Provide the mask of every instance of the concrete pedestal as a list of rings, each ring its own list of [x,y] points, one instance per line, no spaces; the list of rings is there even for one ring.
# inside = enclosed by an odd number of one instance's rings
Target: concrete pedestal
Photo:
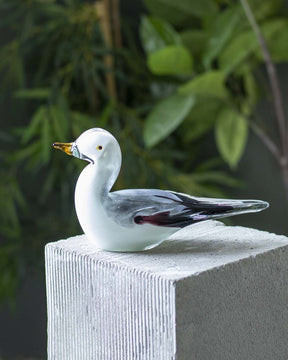
[[[48,244],[45,251],[46,261],[48,320],[48,360],[55,360],[233,360],[288,360],[288,238],[248,228],[224,226],[221,222],[211,221],[191,226],[182,230],[153,250],[139,253],[112,253],[95,249],[84,235]]]

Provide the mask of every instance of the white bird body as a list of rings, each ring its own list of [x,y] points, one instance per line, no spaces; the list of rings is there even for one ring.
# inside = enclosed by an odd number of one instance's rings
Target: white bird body
[[[102,249],[113,251],[122,251],[124,252],[145,250],[156,246],[180,228],[163,228],[148,224],[144,224],[140,226],[135,223],[128,227],[122,226],[110,217],[108,215],[103,205],[103,197],[109,194],[102,192],[98,182],[99,172],[97,165],[89,164],[81,173],[78,179],[75,190],[75,206],[78,219],[83,230],[89,239]]]
[[[144,189],[132,189],[109,192],[118,176],[121,166],[121,151],[117,140],[106,130],[95,128],[85,131],[74,143],[54,143],[54,147],[63,150],[68,154],[90,162],[79,175],[75,190],[75,208],[81,226],[88,239],[94,243],[99,248],[110,251],[140,251],[150,249],[156,246],[180,229],[194,223],[210,219],[216,219],[243,213],[260,211],[268,207],[268,203],[258,200],[235,200],[199,198],[184,194],[166,190]]]

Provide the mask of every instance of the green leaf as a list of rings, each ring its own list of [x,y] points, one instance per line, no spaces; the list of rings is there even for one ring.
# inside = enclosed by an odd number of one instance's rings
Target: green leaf
[[[17,150],[17,152],[13,153],[9,156],[9,160],[16,162],[19,162],[24,160],[28,160],[28,159],[33,157],[33,158],[38,156],[37,153],[38,155],[41,151],[41,145],[40,141],[36,141],[27,146],[24,148]]]
[[[186,118],[181,129],[182,135],[185,142],[191,142],[199,138],[209,131],[214,127],[216,119],[217,114],[223,105],[222,102],[216,99],[209,99],[201,97],[202,98],[196,97],[194,105],[189,113]]]
[[[224,196],[223,192],[222,192],[217,188],[210,186],[204,182],[203,185],[200,181],[198,182],[195,178],[194,174],[188,174],[176,173],[169,177],[170,182],[174,186],[181,191],[188,193],[192,193],[196,195],[203,196],[223,197]]]
[[[211,117],[204,120],[197,117],[194,118],[193,115],[188,115],[186,119],[184,128],[182,132],[183,134],[183,138],[186,143],[194,141],[200,138],[212,129],[215,123],[215,118]]]
[[[225,74],[220,71],[209,71],[199,75],[194,78],[190,81],[183,85],[178,88],[178,92],[184,94],[189,94],[205,96],[210,96],[218,98],[227,98],[227,91],[224,84],[225,80]]]
[[[29,99],[46,99],[50,97],[51,92],[50,88],[35,88],[33,89],[27,89],[19,90],[14,93],[14,96],[18,98]]]
[[[164,21],[164,20],[152,17],[143,16],[141,21],[140,30],[140,35],[143,46],[147,54],[154,52],[168,45],[181,45],[181,39],[179,35],[169,23]]]
[[[172,45],[161,49],[153,53],[148,56],[148,66],[152,73],[159,75],[186,75],[192,72],[193,59],[189,52],[184,46],[176,45]]]
[[[113,102],[109,102],[105,107],[101,113],[99,118],[97,120],[97,126],[100,127],[104,128],[107,126],[108,122],[112,115],[114,110],[114,106]]]
[[[39,130],[44,121],[47,116],[47,107],[45,106],[40,106],[36,111],[33,116],[31,121],[28,126],[27,126],[23,132],[22,137],[22,143],[25,144],[29,142],[32,138],[38,134],[39,134]]]
[[[202,173],[208,171],[213,171],[213,169],[223,165],[223,161],[222,157],[218,156],[216,157],[210,158],[204,162],[202,162],[197,166],[194,169],[195,172],[199,172]]]
[[[278,19],[265,23],[262,28],[263,34],[267,43],[267,46],[271,55],[273,61],[278,62],[284,61],[288,61],[288,23],[287,19]],[[263,55],[261,51],[260,47],[258,47],[256,53],[257,58],[263,61]]]
[[[236,166],[243,153],[247,141],[248,133],[248,127],[246,119],[240,114],[229,108],[226,108],[220,112],[217,117],[216,128],[215,130],[216,142],[218,149],[223,158],[232,168]]]
[[[225,172],[221,171],[204,171],[206,172],[202,172],[194,173],[193,176],[195,180],[195,181],[203,183],[204,182],[218,183],[219,184],[223,186],[224,185],[231,187],[241,187],[243,184],[238,180],[226,174]]]
[[[251,71],[249,71],[244,74],[244,85],[246,93],[248,98],[248,102],[250,106],[252,106],[256,104],[258,100],[259,96],[259,90],[257,84]]]
[[[225,48],[219,57],[219,63],[220,69],[226,73],[230,72],[250,55],[254,53],[259,59],[263,61],[263,56],[255,34],[252,30],[248,30],[241,33],[234,38]],[[272,56],[279,60],[287,58],[287,54],[286,49],[288,48],[287,39],[288,21],[285,19],[279,19],[264,22],[261,26],[261,31],[268,45],[268,47],[271,52]]]
[[[283,0],[272,0],[274,1],[268,0],[249,0],[249,4],[255,17],[257,21],[260,21],[273,16],[274,15],[279,14],[279,12],[283,6]]]
[[[194,97],[190,95],[175,94],[159,102],[150,113],[147,118],[144,127],[144,140],[147,147],[151,147],[155,145],[165,138],[170,134],[179,126],[191,109],[194,104]]]
[[[144,0],[144,2],[149,11],[154,15],[162,18],[173,24],[183,25],[183,22],[186,22],[192,16],[199,17],[201,18],[205,16],[214,15],[217,11],[217,6],[213,0],[183,0],[179,1],[171,0]]]
[[[72,125],[72,132],[75,137],[77,137],[84,131],[90,128],[97,126],[96,120],[92,117],[86,114],[81,112],[73,111],[72,113],[71,111]]]
[[[226,11],[224,11],[219,14],[212,23],[209,30],[210,35],[207,44],[207,48],[203,58],[203,61],[205,68],[210,68],[213,60],[215,59],[235,33],[237,26],[241,20],[241,10],[239,4],[228,7]]]
[[[202,54],[206,46],[207,38],[207,34],[205,31],[199,30],[185,30],[187,31],[182,31],[180,34],[181,40],[183,44],[186,48],[190,50],[191,54],[193,54],[193,56]]]
[[[43,163],[47,163],[50,160],[52,148],[51,131],[51,123],[49,117],[46,117],[43,124],[41,134],[41,141],[42,145],[41,154],[41,159]]]
[[[67,136],[68,128],[68,120],[63,111],[58,106],[52,105],[51,105],[49,109],[50,111],[50,115],[52,120],[54,133],[58,138],[60,142],[61,140],[63,143]]]
[[[252,30],[247,31],[243,32],[236,36],[225,48],[219,57],[219,66],[221,70],[227,74],[231,72],[238,65],[250,54],[256,49],[258,45],[256,37]]]

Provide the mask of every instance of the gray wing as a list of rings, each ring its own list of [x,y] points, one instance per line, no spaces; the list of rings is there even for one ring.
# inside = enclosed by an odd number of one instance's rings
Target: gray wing
[[[176,227],[184,227],[190,224],[212,218],[217,218],[231,215],[235,207],[229,204],[229,200],[222,202],[217,199],[208,199],[198,198],[187,195],[169,191],[144,189],[132,189],[128,190],[123,190],[110,193],[105,200],[103,205],[108,216],[121,225],[125,226],[148,223],[155,226]]]

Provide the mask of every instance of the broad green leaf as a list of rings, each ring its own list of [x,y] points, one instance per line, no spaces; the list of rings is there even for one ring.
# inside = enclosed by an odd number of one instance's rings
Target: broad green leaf
[[[200,97],[202,98],[196,97],[195,99],[195,103],[185,120],[181,129],[183,136],[184,142],[191,142],[199,138],[209,131],[214,127],[217,115],[217,114],[223,105],[223,103],[217,99],[206,98]]]
[[[247,100],[250,106],[254,106],[257,102],[259,97],[259,90],[253,75],[251,71],[244,73],[244,83],[245,91],[247,95]]]
[[[143,46],[147,54],[154,52],[168,45],[181,45],[181,39],[177,32],[173,28],[169,23],[164,21],[164,20],[152,17],[143,16],[141,21],[140,30],[140,35]]]
[[[249,55],[254,51],[255,51],[258,45],[256,37],[252,30],[248,30],[241,33],[234,38],[225,48],[219,57],[219,66],[221,70],[227,74],[231,72],[238,65]]]
[[[192,72],[193,59],[189,52],[184,46],[176,45],[172,45],[161,49],[153,53],[148,55],[148,66],[152,73],[159,75],[186,75]]]
[[[227,97],[227,91],[225,87],[225,74],[220,71],[209,71],[199,75],[194,78],[190,81],[183,85],[178,88],[178,92],[184,94],[189,94],[205,96],[210,97],[208,96],[219,98],[223,98]]]
[[[280,9],[283,8],[283,0],[272,0],[274,1],[268,0],[249,0],[249,4],[255,17],[257,21],[261,21],[273,16],[274,15],[279,14]]]
[[[201,18],[208,15],[213,15],[217,13],[217,7],[214,0],[183,0],[179,1],[171,0],[144,0],[144,3],[148,9],[153,15],[158,16],[164,19],[173,24],[182,25],[192,16],[199,17]]]
[[[181,123],[185,118],[193,106],[194,104],[194,97],[190,95],[175,94],[159,102],[150,113],[147,118],[144,127],[144,140],[147,147],[151,147],[155,145],[172,133]]]
[[[226,108],[220,112],[217,117],[216,128],[215,130],[216,142],[218,149],[223,158],[232,168],[236,166],[243,153],[247,141],[248,133],[248,127],[246,119],[240,114],[229,108]]]
[[[32,89],[27,89],[19,90],[14,93],[14,96],[18,98],[29,99],[46,99],[50,97],[51,93],[51,92],[50,88],[36,88]]]
[[[231,72],[237,66],[250,55],[253,53],[257,55],[258,58],[263,59],[262,53],[255,34],[252,30],[248,30],[243,32],[231,40],[231,41],[219,56],[219,65],[221,70],[227,73]],[[264,22],[261,27],[261,31],[267,43],[273,57],[273,52],[275,52],[275,57],[279,59],[283,56],[283,58],[287,57],[286,49],[287,49],[286,35],[288,27],[288,23],[286,19],[278,19]]]
[[[189,49],[193,56],[197,56],[203,53],[204,50],[206,45],[207,39],[207,34],[205,31],[199,30],[186,30],[180,33],[181,40],[184,46],[188,49]]]
[[[241,20],[241,9],[239,4],[228,7],[226,11],[224,11],[217,16],[212,23],[209,30],[209,39],[207,43],[207,47],[203,59],[203,61],[205,68],[210,68],[212,62],[218,55],[222,50],[227,43],[233,36],[237,30],[237,26]]]
[[[211,113],[211,118],[201,119],[199,118],[189,114],[186,119],[184,124],[185,124],[182,132],[183,134],[183,138],[186,143],[191,142],[195,140],[200,138],[208,132],[211,131],[214,126],[215,122],[215,118],[214,118]]]
[[[274,62],[288,61],[288,23],[287,19],[281,19],[277,19],[266,23],[262,28],[263,34],[266,40],[268,48],[272,58]],[[256,53],[257,57],[261,60],[263,60],[263,56],[260,47],[258,47]]]

